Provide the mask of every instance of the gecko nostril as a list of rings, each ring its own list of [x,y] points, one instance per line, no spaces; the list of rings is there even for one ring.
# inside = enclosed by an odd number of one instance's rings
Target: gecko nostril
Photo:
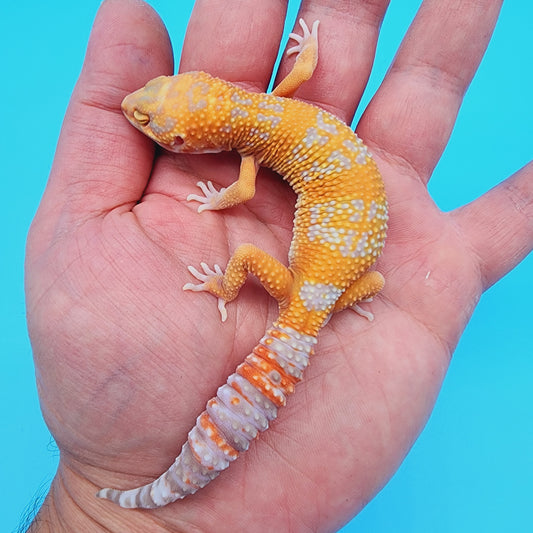
[[[172,143],[173,148],[174,147],[183,145],[185,142],[185,140],[179,135],[175,137]]]
[[[136,110],[133,111],[133,116],[136,121],[141,125],[143,126],[147,125],[150,121],[150,117],[148,115]]]

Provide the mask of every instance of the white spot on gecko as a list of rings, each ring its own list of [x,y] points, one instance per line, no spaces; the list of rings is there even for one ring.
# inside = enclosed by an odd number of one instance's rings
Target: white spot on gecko
[[[329,244],[331,251],[338,250],[343,257],[357,258],[366,256],[371,249],[378,247],[373,237],[369,238],[372,232],[359,233],[355,228],[338,227],[332,224],[334,217],[338,220],[344,218],[353,223],[361,222],[364,209],[364,202],[360,199],[353,199],[348,202],[340,204],[333,200],[325,203],[316,204],[310,208],[310,224],[307,231],[307,236],[310,242],[316,241],[322,244]],[[375,211],[379,211],[378,205]]]
[[[356,139],[356,143],[350,140],[344,140],[343,145],[351,151],[357,153],[356,160],[357,164],[364,165],[367,161],[367,157],[371,157],[371,155],[367,148],[355,134]]]
[[[151,124],[151,128],[154,133],[159,136],[163,135],[171,131],[175,127],[177,120],[168,115],[158,115],[158,120],[152,120]],[[164,123],[159,122],[164,116]]]
[[[338,161],[338,166],[336,166],[336,172],[340,172],[344,169],[348,170],[351,169],[351,162],[349,158],[344,155],[338,150],[334,150],[327,159],[327,163],[328,162]]]
[[[343,145],[351,151],[355,153],[358,153],[360,150],[360,144],[358,145],[352,141],[347,139],[346,138],[343,142]]]
[[[367,243],[368,239],[368,232],[363,232],[360,237],[360,238],[355,247],[353,246],[354,238],[358,235],[354,230],[350,230],[348,234],[346,241],[346,245],[340,249],[341,254],[346,257],[350,257],[354,258],[367,256],[366,255],[369,250]]]
[[[316,161],[313,161],[310,167],[301,171],[299,176],[306,182],[310,181],[314,179],[319,179],[331,175],[334,171],[338,169],[335,165],[330,163],[328,166],[324,166],[323,164]],[[305,159],[301,156],[298,161],[302,161]]]
[[[368,221],[372,221],[373,219],[376,215],[378,209],[378,205],[376,201],[375,203],[375,200],[372,200],[370,204],[367,217]]]
[[[284,111],[284,107],[279,103],[271,103],[265,102],[261,101],[263,102],[259,102],[257,107],[260,109],[270,110],[276,112],[283,113]]]
[[[364,201],[361,199],[355,199],[350,201],[351,206],[352,204],[353,209],[355,212],[350,216],[349,221],[352,222],[358,222],[361,218],[362,211],[364,210]]]
[[[203,96],[208,94],[210,90],[210,86],[206,83],[202,81],[199,81],[192,84],[186,94],[188,101],[188,109],[191,113],[202,109],[207,106],[207,102],[204,98],[200,98],[199,95]]]
[[[305,281],[300,290],[299,295],[305,307],[309,311],[322,311],[333,305],[341,295],[343,291],[339,288],[332,284],[327,284],[313,283],[309,281]]]
[[[316,142],[320,147],[324,145],[329,141],[329,137],[318,134],[318,129],[314,127],[311,127],[306,130],[306,134],[302,141],[308,149]]]
[[[334,135],[338,133],[338,131],[337,126],[333,123],[329,123],[324,120],[326,116],[323,112],[319,111],[317,114],[316,118],[318,127],[323,130]]]
[[[253,101],[249,98],[245,98],[241,97],[238,93],[233,93],[230,98],[231,101],[237,104],[242,105],[248,106],[253,104]]]
[[[261,113],[258,113],[256,117],[259,122],[266,122],[270,121],[271,123],[271,127],[274,128],[282,121],[281,117],[273,115],[266,116]]]
[[[250,132],[254,138],[258,138],[265,141],[269,139],[271,134],[267,131],[262,131],[256,128],[251,128]]]
[[[235,107],[231,109],[231,118],[241,117],[242,118],[246,118],[249,116],[249,112],[246,110],[236,107]]]

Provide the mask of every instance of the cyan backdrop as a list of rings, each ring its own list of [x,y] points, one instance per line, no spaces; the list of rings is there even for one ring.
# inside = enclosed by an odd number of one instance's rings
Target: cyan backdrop
[[[530,336],[533,262],[531,256],[484,295],[458,347],[432,417],[400,469],[383,491],[342,531],[416,533],[533,531],[533,419],[532,415],[533,343]],[[23,259],[26,234],[46,182],[63,117],[71,91],[79,73],[93,19],[100,2],[96,0],[41,2],[33,0],[7,3],[2,8],[0,39],[2,53],[1,164],[4,213],[2,267],[4,284],[1,321],[2,363],[0,394],[2,413],[0,531],[13,531],[38,493],[45,493],[55,471],[59,454],[41,418],[34,380],[31,350],[26,332],[23,286]],[[532,87],[533,41],[533,4],[528,0],[506,1],[489,49],[467,95],[451,140],[429,186],[439,206],[448,210],[470,201],[524,165],[532,157],[533,125]],[[421,2],[416,0],[393,0],[385,21],[366,103],[384,74],[398,44]],[[150,1],[167,25],[177,53],[180,48],[193,1],[154,0]],[[291,24],[299,2],[290,1]]]

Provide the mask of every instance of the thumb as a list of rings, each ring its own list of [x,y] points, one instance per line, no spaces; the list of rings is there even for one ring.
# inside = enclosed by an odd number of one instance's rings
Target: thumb
[[[154,151],[152,144],[129,125],[122,115],[120,104],[125,95],[142,86],[153,77],[171,72],[173,64],[171,46],[166,29],[156,13],[146,4],[138,0],[105,0],[99,9],[92,30],[82,71],[72,95],[62,128],[50,177],[32,229],[39,228],[38,241],[44,244],[58,231],[63,232],[88,217],[101,214],[121,205],[132,206],[140,197],[150,176]]]

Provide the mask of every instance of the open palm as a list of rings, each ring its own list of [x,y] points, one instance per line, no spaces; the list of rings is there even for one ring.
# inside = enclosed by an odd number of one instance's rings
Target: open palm
[[[47,503],[65,521],[89,531],[100,529],[138,531],[212,530],[273,531],[334,530],[356,513],[392,475],[428,418],[457,341],[482,292],[519,262],[532,247],[532,164],[477,201],[451,213],[439,212],[427,193],[426,184],[448,138],[463,94],[480,60],[497,17],[500,1],[464,3],[453,16],[446,14],[448,1],[425,3],[386,78],[357,129],[375,157],[386,184],[391,209],[387,245],[378,266],[388,285],[369,306],[377,318],[371,323],[348,311],[335,316],[323,331],[310,369],[276,422],[229,470],[193,497],[152,512],[126,511],[93,497],[102,485],[129,488],[150,481],[169,466],[205,404],[276,318],[276,303],[252,279],[228,307],[228,321],[221,324],[214,297],[180,290],[191,279],[186,265],[225,263],[238,244],[250,241],[285,262],[291,237],[295,195],[280,178],[262,169],[255,197],[245,205],[223,212],[196,213],[197,206],[184,200],[200,179],[226,187],[239,174],[236,154],[180,156],[155,151],[153,144],[130,126],[120,113],[121,98],[157,75],[172,73],[171,51],[164,27],[151,9],[131,0],[112,0],[104,3],[95,23],[84,68],[67,113],[50,180],[29,236],[27,266],[28,316],[43,412],[61,451],[61,462]],[[231,12],[217,2],[197,1],[184,46],[181,70],[201,69],[254,90],[265,90],[272,71],[285,15],[282,3],[249,1]],[[320,0],[308,2],[301,15],[309,22],[320,18],[319,63],[315,76],[296,95],[350,121],[369,75],[379,26],[388,2],[337,2],[337,13]],[[282,62],[280,76],[290,66]]]

